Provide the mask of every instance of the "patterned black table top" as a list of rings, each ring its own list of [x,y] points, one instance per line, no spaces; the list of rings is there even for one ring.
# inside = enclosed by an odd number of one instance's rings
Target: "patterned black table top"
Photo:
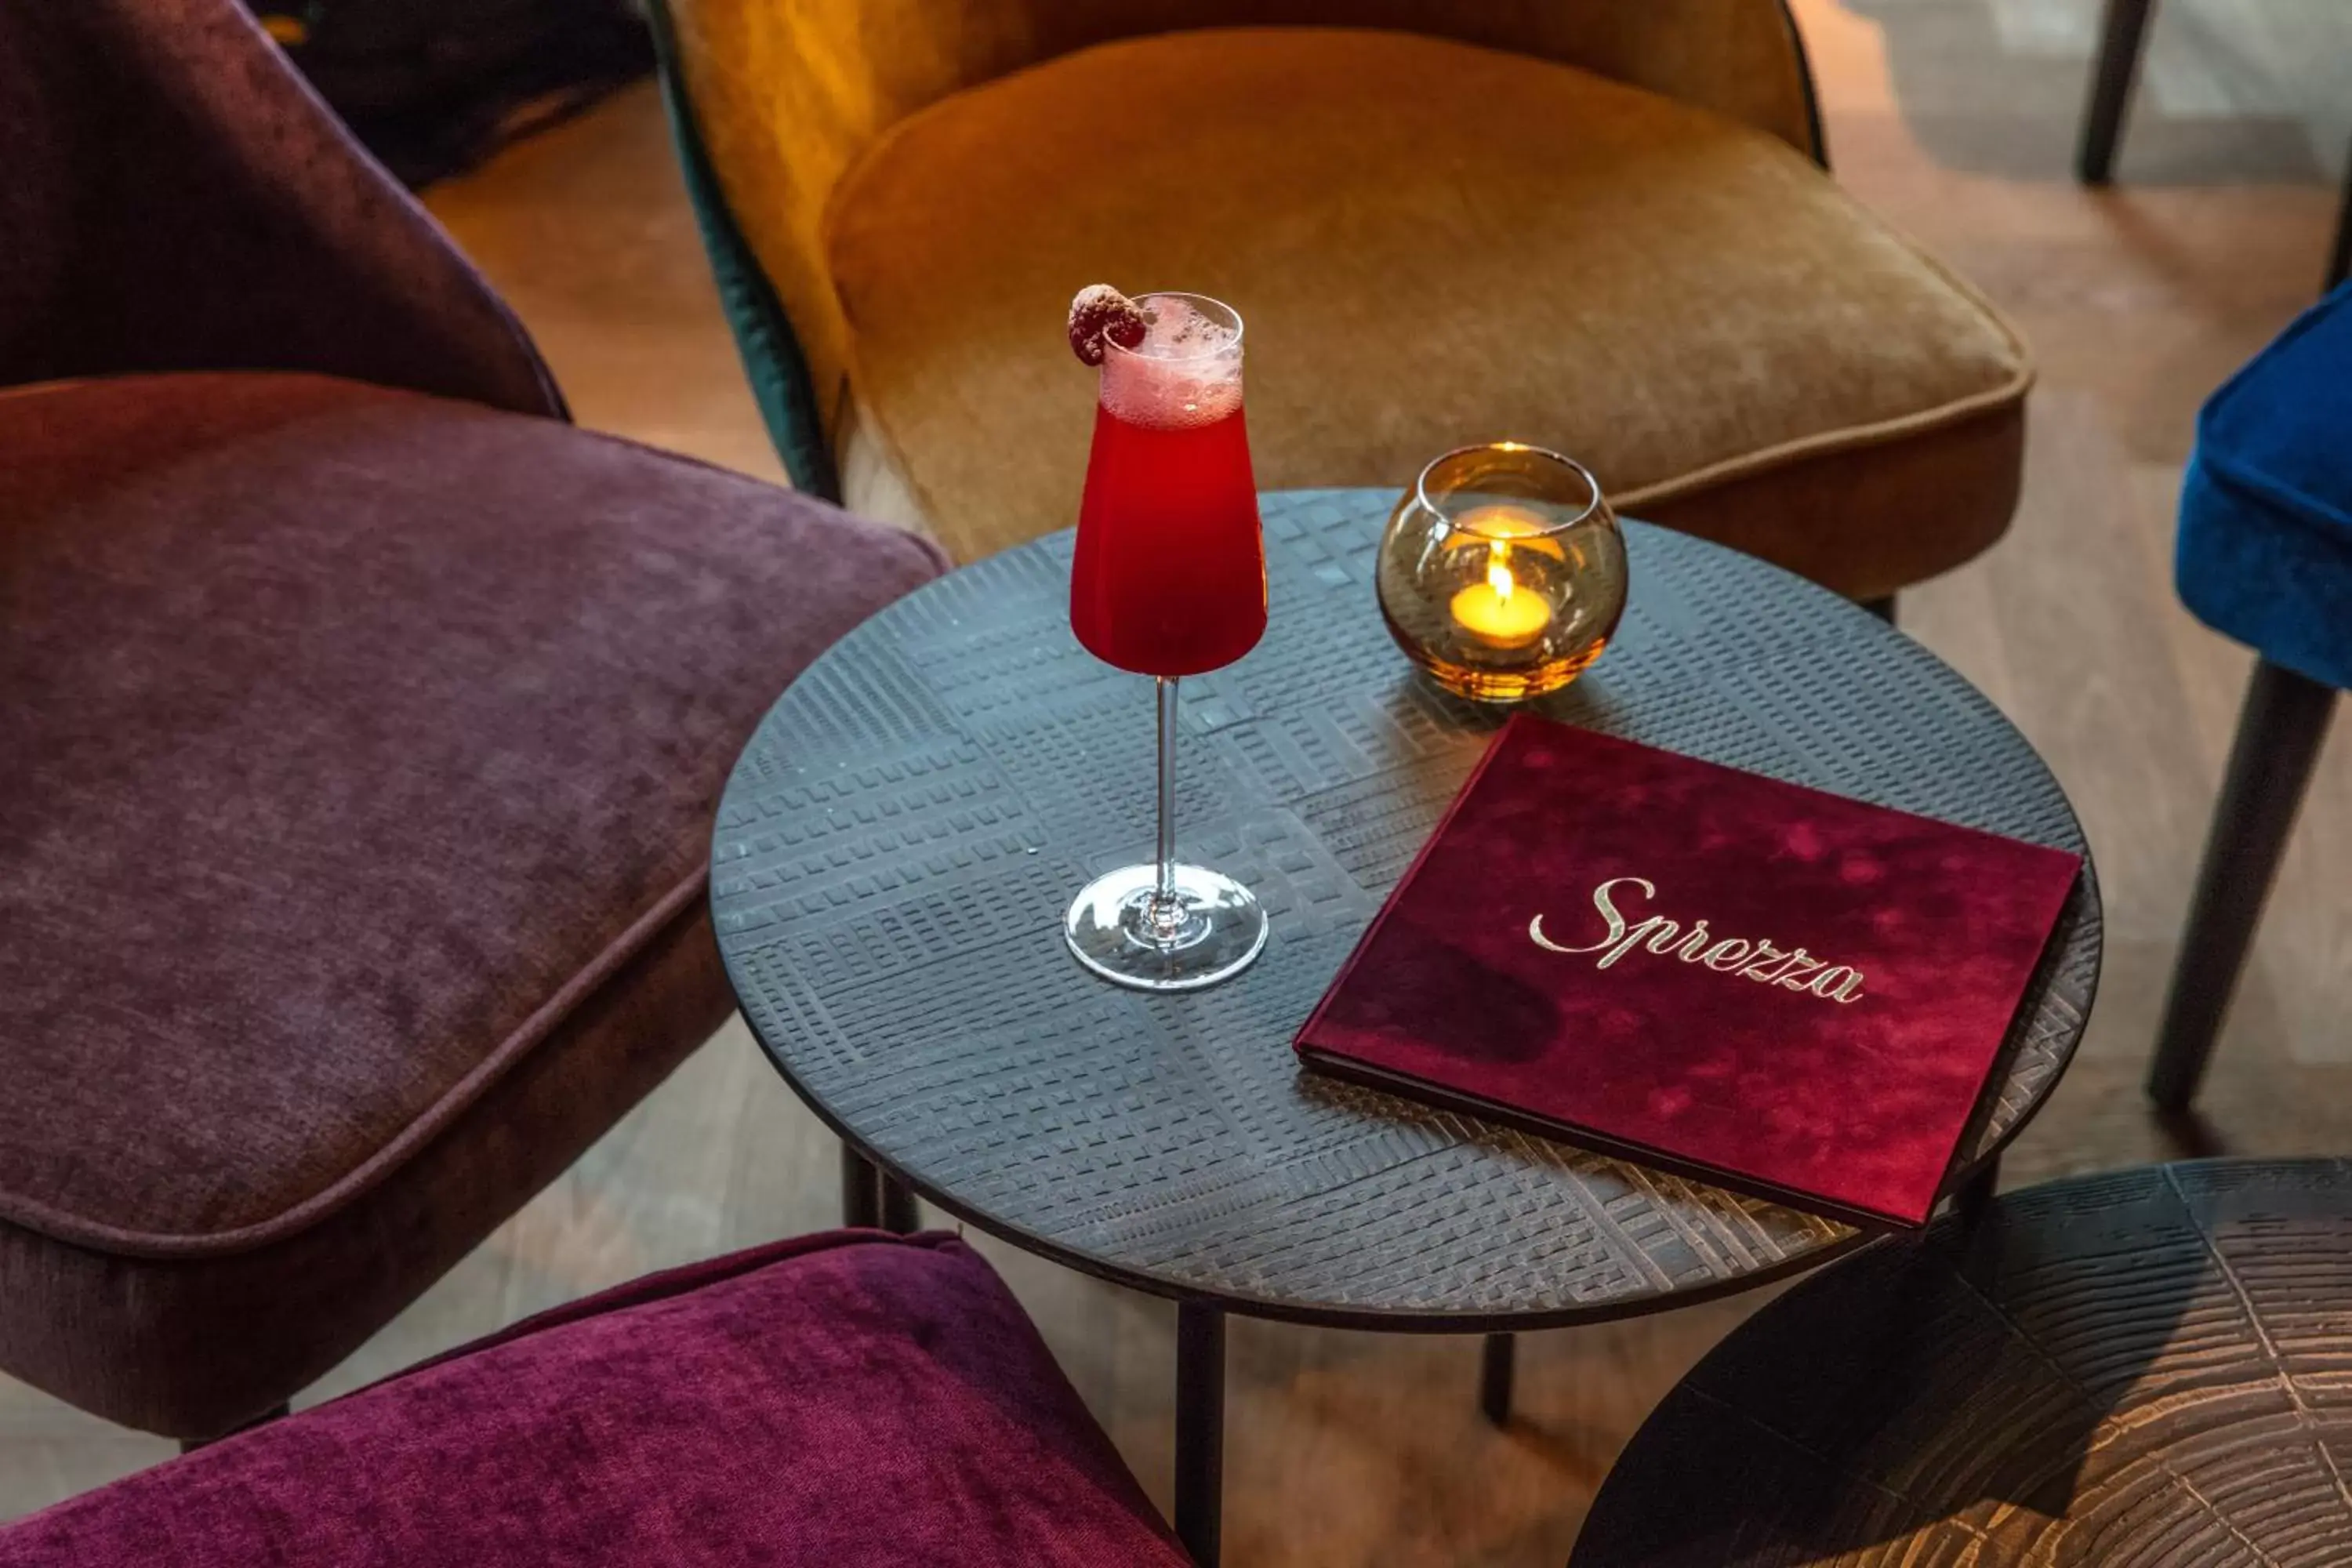
[[[2213,1160],[2078,1176],[2008,1194],[1965,1223],[1952,1219],[1808,1280],[1737,1329],[1666,1396],[1614,1465],[1579,1535],[1570,1568],[2336,1568],[2352,1560],[2352,1500],[2344,1464],[2352,1448],[2352,1405],[2343,1397],[2352,1343],[2352,1166],[2341,1160]]]
[[[1099,870],[1150,857],[1154,826],[1150,683],[1092,660],[1066,627],[1067,532],[964,568],[886,609],[829,651],[780,698],[735,767],[714,833],[712,903],[721,952],[751,1028],[790,1083],[831,1126],[940,1207],[1028,1248],[1139,1288],[1270,1316],[1387,1329],[1524,1329],[1657,1310],[1812,1265],[1858,1237],[1846,1226],[1302,1071],[1287,1044],[1505,715],[1449,698],[1417,676],[1389,640],[1372,599],[1372,552],[1391,497],[1373,491],[1297,491],[1265,498],[1272,623],[1262,646],[1233,668],[1184,682],[1179,850],[1242,877],[1269,910],[1273,937],[1252,971],[1209,991],[1152,997],[1095,980],[1065,950],[1059,921],[1076,890]],[[1889,805],[2084,853],[2072,808],[2031,747],[1969,684],[1906,637],[1810,583],[1716,545],[1629,523],[1633,592],[1615,645],[1580,681],[1534,706],[1553,718]],[[1996,1152],[2047,1097],[2078,1041],[2100,963],[2099,895],[2086,865],[1970,1142],[1977,1159]]]

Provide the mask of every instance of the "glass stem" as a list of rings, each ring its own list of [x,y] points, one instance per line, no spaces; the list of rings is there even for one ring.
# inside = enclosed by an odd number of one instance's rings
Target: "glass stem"
[[[1175,756],[1177,738],[1178,679],[1173,677],[1156,678],[1158,721],[1158,806],[1157,879],[1154,902],[1161,923],[1171,926],[1176,923],[1175,855]]]

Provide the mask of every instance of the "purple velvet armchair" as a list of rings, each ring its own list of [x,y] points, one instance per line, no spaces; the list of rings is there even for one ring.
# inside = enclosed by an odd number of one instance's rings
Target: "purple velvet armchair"
[[[352,1350],[557,1173],[723,1021],[730,1006],[702,897],[709,815],[730,761],[772,696],[832,639],[941,566],[928,545],[761,484],[570,426],[550,375],[510,314],[421,211],[353,145],[233,0],[79,0],[0,5],[0,1370],[116,1422],[191,1441],[214,1438],[272,1410]]]

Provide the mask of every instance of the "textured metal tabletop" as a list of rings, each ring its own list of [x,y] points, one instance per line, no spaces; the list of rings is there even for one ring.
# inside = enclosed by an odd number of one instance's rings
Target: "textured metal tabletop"
[[[1060,533],[957,572],[882,611],[820,658],[779,699],[736,765],[715,828],[711,900],[721,952],[751,1028],[788,1081],[828,1124],[940,1207],[1022,1246],[1133,1287],[1268,1316],[1393,1330],[1529,1328],[1657,1310],[1810,1266],[1858,1237],[1848,1226],[1303,1071],[1288,1042],[1506,715],[1449,698],[1417,675],[1390,641],[1372,597],[1372,551],[1391,497],[1339,489],[1265,497],[1271,623],[1261,647],[1230,668],[1183,682],[1179,852],[1239,875],[1270,911],[1271,942],[1249,973],[1209,991],[1159,997],[1118,989],[1083,972],[1062,943],[1062,912],[1090,876],[1152,853],[1153,721],[1150,681],[1101,666],[1076,645],[1066,619],[1072,536]],[[1556,719],[1870,801],[2086,854],[2070,804],[2029,745],[1970,685],[1909,638],[1803,579],[1688,536],[1629,522],[1633,595],[1615,644],[1577,684],[1532,706]],[[1969,1141],[1976,1158],[1996,1152],[2047,1097],[2078,1042],[2099,965],[2100,901],[2087,860]]]
[[[1724,1341],[1664,1398],[1615,1463],[1578,1535],[1570,1568],[2049,1568],[2057,1564],[2158,1568],[2334,1568],[2352,1561],[2352,1498],[2344,1475],[2352,1416],[2343,1394],[2352,1340],[2352,1166],[2340,1160],[2210,1160],[2077,1176],[2011,1193],[1968,1224],[1941,1223],[1918,1242],[1880,1248],[1777,1300]]]

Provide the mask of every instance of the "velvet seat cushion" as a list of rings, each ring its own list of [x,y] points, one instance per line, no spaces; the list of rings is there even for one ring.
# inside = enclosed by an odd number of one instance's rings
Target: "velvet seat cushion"
[[[2196,446],[2185,476],[2177,542],[2176,581],[2184,604],[2203,621],[2287,668],[2341,689],[2352,689],[2352,284],[2347,284],[2308,310],[2210,398],[2200,414]]]
[[[786,1242],[645,1279],[547,1314],[342,1399],[254,1430],[0,1529],[0,1568],[72,1563],[82,1568],[260,1568],[267,1564],[336,1564],[340,1568],[542,1568],[576,1564],[712,1568],[776,1564],[1171,1568],[1186,1561],[1016,1304],[983,1261],[951,1237],[843,1232]]]
[[[0,745],[11,781],[0,808],[0,1368],[113,1419],[180,1436],[207,1436],[284,1397],[338,1361],[549,1179],[725,1018],[730,1004],[703,910],[709,820],[730,762],[773,695],[833,639],[940,567],[928,545],[770,487],[553,422],[317,376],[222,374],[58,383],[0,394]]]
[[[1182,33],[1091,47],[950,98],[904,121],[849,173],[833,199],[826,254],[850,331],[853,408],[839,440],[849,503],[896,511],[895,491],[960,558],[983,554],[1074,521],[1090,428],[1093,378],[1071,358],[1059,330],[1070,294],[1087,282],[1197,289],[1232,302],[1247,320],[1248,422],[1262,486],[1405,485],[1427,458],[1463,442],[1517,437],[1580,456],[1625,508],[1761,554],[1857,596],[1883,594],[1969,559],[2005,529],[2018,483],[2027,354],[1983,300],[1849,200],[1801,153],[1764,132],[1563,65],[1433,38],[1375,31],[1267,27]]]

